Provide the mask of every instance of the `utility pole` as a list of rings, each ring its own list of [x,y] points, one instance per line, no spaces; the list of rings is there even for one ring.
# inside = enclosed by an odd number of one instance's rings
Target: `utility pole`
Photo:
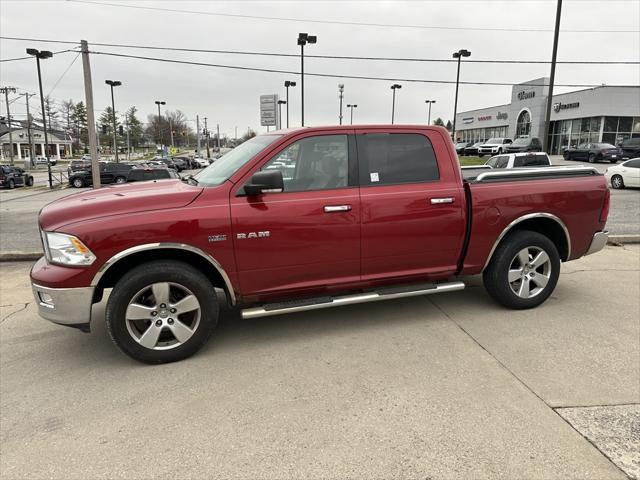
[[[460,70],[461,59],[464,57],[469,57],[472,53],[465,49],[462,49],[457,52],[452,53],[453,58],[457,59],[457,71],[456,84],[454,106],[454,111],[452,128],[451,137],[453,141],[455,141],[456,127],[457,105],[458,97],[459,82]]]
[[[2,87],[0,90],[1,93],[4,93],[5,97],[7,113],[7,124],[9,131],[10,154],[11,164],[15,163],[14,162],[13,143],[12,137],[11,121],[8,97],[9,92],[14,93],[17,91],[14,87]]]
[[[204,117],[205,127],[205,137],[207,153],[207,159],[210,159],[209,138],[209,132],[207,126],[207,117]]]
[[[127,159],[129,162],[130,158],[130,135],[129,122],[129,118],[127,114],[125,114],[125,122],[127,130],[126,135],[127,133]]]
[[[200,134],[201,134],[200,130],[199,115],[197,115],[196,118],[197,139],[197,144],[196,155],[198,156],[200,155],[201,145],[201,138]]]
[[[220,133],[219,124],[217,124],[217,152],[220,153]]]
[[[29,147],[29,157],[30,165],[32,166],[34,165],[33,148],[32,138],[31,131],[31,120],[29,102],[29,96],[35,96],[35,94],[24,93],[26,103],[27,117],[27,128]]]
[[[308,33],[299,33],[297,43],[301,48],[301,126],[304,126],[304,47],[307,43],[311,44],[315,44],[317,41],[317,36],[308,35]]]
[[[174,143],[174,139],[172,122],[171,118],[168,116],[170,131],[170,136],[171,146],[174,147],[175,147]]]
[[[340,84],[338,85],[339,93],[339,125],[342,125],[343,113],[342,115],[343,107],[343,102],[344,84]]]
[[[110,86],[111,93],[112,107],[112,113],[113,135],[113,147],[115,158],[115,162],[119,164],[119,160],[117,144],[116,114],[115,108],[113,88],[123,84],[119,81],[106,80],[104,83]]]
[[[553,92],[555,77],[555,73],[557,53],[559,34],[561,16],[562,0],[557,0],[557,5],[555,27],[553,47],[551,68],[550,77],[550,81],[545,116],[544,131],[543,144],[545,152],[549,152],[549,138],[550,118],[553,99]]]
[[[83,66],[85,97],[87,112],[87,121],[89,144],[89,149],[91,157],[92,175],[93,189],[101,188],[97,146],[97,133],[95,123],[92,83],[89,54],[88,44],[86,40],[81,40],[81,47]]]

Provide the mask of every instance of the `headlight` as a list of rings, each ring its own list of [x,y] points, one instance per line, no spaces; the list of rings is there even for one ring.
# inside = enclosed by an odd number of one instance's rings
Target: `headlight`
[[[42,232],[45,254],[48,261],[58,264],[76,266],[90,266],[96,259],[95,255],[75,236],[54,232]]]

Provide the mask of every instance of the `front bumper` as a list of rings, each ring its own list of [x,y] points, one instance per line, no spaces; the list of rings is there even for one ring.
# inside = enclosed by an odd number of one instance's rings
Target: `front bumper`
[[[609,231],[602,231],[600,232],[596,232],[593,236],[591,243],[585,255],[589,255],[597,252],[603,249],[607,243],[609,235]]]
[[[58,324],[78,327],[84,329],[88,327],[91,319],[91,309],[95,287],[61,288],[51,288],[45,287],[32,283],[32,289],[38,308],[38,312],[41,317]]]

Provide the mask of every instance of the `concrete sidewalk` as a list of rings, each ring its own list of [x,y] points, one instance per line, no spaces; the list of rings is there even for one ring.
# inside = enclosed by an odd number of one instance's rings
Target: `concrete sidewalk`
[[[1,264],[0,382],[0,478],[117,478],[388,478],[621,479],[640,474],[637,451],[640,438],[640,246],[610,247],[595,255],[564,265],[556,293],[542,306],[532,311],[506,311],[490,301],[475,277],[462,292],[251,320],[241,320],[236,312],[228,311],[208,345],[197,356],[179,363],[153,367],[137,364],[118,352],[109,340],[102,321],[96,320],[91,335],[50,324],[36,316],[24,263]]]

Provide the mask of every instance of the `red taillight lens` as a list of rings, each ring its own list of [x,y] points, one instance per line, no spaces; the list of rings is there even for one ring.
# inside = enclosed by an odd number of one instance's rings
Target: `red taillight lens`
[[[609,189],[607,189],[605,195],[604,201],[599,219],[601,223],[605,223],[608,217],[609,210],[610,206],[610,193]]]

